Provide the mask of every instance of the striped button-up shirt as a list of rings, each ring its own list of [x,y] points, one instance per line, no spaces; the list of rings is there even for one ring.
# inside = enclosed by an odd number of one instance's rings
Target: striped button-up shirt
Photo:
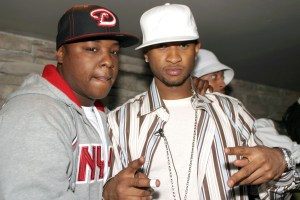
[[[207,94],[204,96],[194,94],[192,98],[191,103],[194,109],[198,110],[197,137],[197,169],[198,179],[198,192],[201,199],[248,199],[247,186],[237,186],[231,189],[227,185],[228,178],[239,170],[231,163],[241,157],[235,156],[229,156],[224,153],[224,147],[245,146],[255,146],[254,125],[254,118],[237,99],[225,95],[217,94]],[[143,93],[128,101],[123,105],[110,112],[108,116],[108,121],[111,137],[113,144],[115,159],[113,159],[113,176],[127,166],[129,162],[143,155],[147,158],[143,167],[143,171],[147,174],[151,171],[152,158],[155,153],[158,142],[162,139],[158,133],[161,128],[162,130],[167,122],[169,113],[159,95],[154,80],[149,91]],[[261,199],[278,199],[283,197],[285,191],[295,187],[295,180],[294,171],[283,174],[280,180],[261,185],[258,190]]]

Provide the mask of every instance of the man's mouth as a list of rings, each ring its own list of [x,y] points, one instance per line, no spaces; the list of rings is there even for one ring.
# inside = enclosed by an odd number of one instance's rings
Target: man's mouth
[[[165,69],[166,73],[171,76],[175,76],[179,75],[182,71],[183,70],[179,67],[169,67]]]
[[[110,76],[99,76],[95,77],[95,78],[101,81],[108,81],[112,79],[112,77]]]

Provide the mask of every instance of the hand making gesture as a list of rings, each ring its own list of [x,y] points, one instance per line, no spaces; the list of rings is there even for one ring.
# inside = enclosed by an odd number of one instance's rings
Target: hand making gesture
[[[120,200],[120,199],[124,200],[128,199],[133,200],[139,200],[141,199],[145,200],[152,199],[153,189],[150,187],[158,187],[160,184],[159,180],[152,180],[147,177],[144,173],[139,172],[140,167],[141,168],[145,161],[145,157],[141,157],[133,161],[128,164],[128,167],[119,172],[119,173],[106,183],[103,195],[105,200],[109,199],[112,200]]]

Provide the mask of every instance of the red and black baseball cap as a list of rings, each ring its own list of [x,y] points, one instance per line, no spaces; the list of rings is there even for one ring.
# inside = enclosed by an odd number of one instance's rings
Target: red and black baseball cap
[[[106,8],[95,5],[79,5],[73,7],[66,11],[59,21],[58,26],[58,30],[56,40],[56,49],[58,50],[60,46],[66,43],[71,43],[86,40],[111,39],[119,41],[121,47],[128,47],[136,44],[140,41],[136,36],[126,33],[120,31],[119,20],[117,16],[111,11]]]

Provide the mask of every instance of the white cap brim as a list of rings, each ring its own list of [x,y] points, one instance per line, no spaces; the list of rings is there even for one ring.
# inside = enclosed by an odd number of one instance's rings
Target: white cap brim
[[[234,72],[233,69],[221,63],[213,63],[203,68],[205,69],[194,70],[191,75],[195,77],[201,77],[208,74],[219,71],[224,71],[224,83],[227,85],[231,82],[234,76]]]
[[[185,41],[196,40],[200,38],[196,36],[179,36],[175,37],[161,38],[159,38],[161,39],[149,41],[144,43],[136,48],[134,49],[136,50],[149,46],[163,43],[174,42],[178,42]]]

